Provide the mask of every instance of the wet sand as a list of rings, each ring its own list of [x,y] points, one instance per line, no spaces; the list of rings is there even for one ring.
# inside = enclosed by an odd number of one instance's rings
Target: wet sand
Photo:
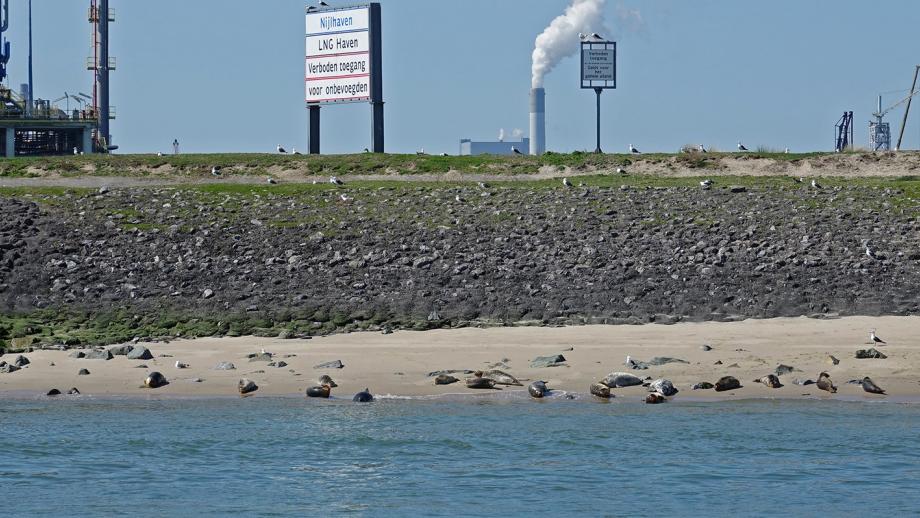
[[[347,398],[366,387],[377,395],[420,396],[495,392],[466,389],[463,374],[455,374],[462,382],[438,387],[428,373],[441,370],[481,370],[503,361],[508,367],[496,366],[523,381],[545,380],[551,389],[586,394],[590,385],[612,372],[629,372],[638,376],[670,379],[681,392],[673,399],[824,398],[920,401],[920,317],[851,317],[821,321],[807,318],[756,320],[730,323],[683,323],[675,325],[489,328],[412,332],[343,334],[309,340],[287,340],[260,338],[213,338],[146,344],[156,358],[145,361],[129,360],[120,355],[109,361],[69,358],[70,351],[38,351],[25,355],[32,363],[21,371],[0,375],[0,397],[39,396],[53,387],[65,392],[75,386],[85,395],[193,397],[236,396],[239,378],[248,377],[260,386],[254,396],[302,396],[321,374],[329,374],[339,386],[332,394]],[[703,381],[713,382],[727,374],[739,378],[744,388],[730,392],[690,391],[691,385]],[[690,364],[671,364],[642,370],[628,370],[623,364],[627,355],[644,362],[659,356],[683,359]],[[814,387],[794,385],[793,379],[815,379],[822,370],[828,372],[840,391],[834,397]],[[874,328],[889,345],[876,347],[889,358],[857,360],[854,352],[874,346],[868,343],[868,331]],[[794,366],[798,371],[780,377],[785,386],[774,390],[752,381],[772,372],[780,364]],[[868,375],[889,392],[889,397],[866,394],[860,386],[845,383]],[[567,360],[562,367],[530,368],[532,358],[561,353]],[[157,390],[142,389],[143,380],[150,371],[160,371],[171,383]],[[281,368],[267,366],[267,362],[250,362],[246,356],[264,349],[288,365]],[[640,401],[648,391],[642,387],[612,390],[618,399]],[[341,359],[344,369],[316,370],[314,365]],[[236,371],[217,371],[212,368],[223,360],[235,363]],[[504,394],[522,390],[526,387],[503,387]],[[835,367],[826,360],[829,354],[841,360]],[[12,362],[16,354],[5,354],[0,361]],[[176,360],[189,365],[188,369],[176,369]],[[91,371],[89,376],[76,375],[82,367]],[[706,343],[713,348],[707,352],[700,348]]]

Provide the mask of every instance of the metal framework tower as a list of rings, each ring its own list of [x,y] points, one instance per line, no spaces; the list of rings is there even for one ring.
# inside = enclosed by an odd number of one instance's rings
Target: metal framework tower
[[[98,117],[98,130],[96,141],[100,151],[105,152],[115,148],[112,144],[110,129],[110,120],[115,118],[110,105],[109,72],[115,70],[115,58],[109,55],[109,23],[115,21],[114,10],[109,8],[109,0],[91,0],[89,15],[89,22],[94,26],[93,37],[93,49],[94,55],[88,59],[87,66],[88,70],[94,71],[93,108]]]

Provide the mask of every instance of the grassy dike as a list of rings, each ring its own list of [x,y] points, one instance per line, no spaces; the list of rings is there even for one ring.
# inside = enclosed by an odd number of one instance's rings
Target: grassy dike
[[[186,310],[141,315],[129,310],[87,311],[76,308],[34,311],[26,314],[11,312],[0,313],[0,351],[23,351],[31,347],[103,345],[128,341],[134,338],[163,339],[227,336],[301,337],[341,332],[397,328],[421,330],[449,326],[480,325],[513,325],[521,322],[495,321],[457,322],[410,318],[380,309],[354,314],[306,304],[301,307],[255,313],[235,312],[202,314]],[[475,157],[358,156],[323,158],[280,157],[265,155],[187,155],[165,158],[141,156],[115,157],[73,157],[19,160],[0,162],[1,175],[25,175],[30,167],[67,174],[91,163],[97,168],[93,174],[110,175],[166,163],[182,171],[197,172],[214,164],[242,164],[256,172],[302,159],[314,169],[342,174],[371,173],[390,167],[403,167],[411,160],[416,173],[442,171],[446,168],[474,172],[499,169],[513,175],[519,167],[550,165],[578,167],[588,164],[601,167],[627,163],[631,156],[571,154],[519,159],[502,159]],[[698,177],[667,177],[632,175],[601,175],[578,177],[575,189],[638,190],[698,189],[701,178],[711,178],[715,183],[714,190],[745,187],[765,196],[787,196],[802,191],[804,186],[784,176],[720,176],[706,170]],[[821,178],[825,190],[845,189],[848,195],[833,202],[860,205],[868,211],[895,211],[908,220],[920,221],[920,178],[913,176],[894,177]],[[278,185],[246,184],[178,185],[159,190],[190,195],[203,207],[226,203],[228,194],[234,196],[234,202],[274,196],[319,205],[336,187],[325,184],[285,183]],[[1,197],[22,199],[67,213],[78,211],[73,200],[92,195],[94,190],[59,187],[0,188]],[[477,188],[475,182],[424,182],[407,180],[349,181],[346,188],[349,195],[362,198],[362,194],[383,191],[420,193]],[[298,228],[313,231],[326,225],[331,234],[341,222],[321,213],[311,213],[305,220],[281,215],[266,223],[271,226]],[[121,232],[157,232],[162,225],[124,206],[119,226]],[[562,190],[559,179],[516,181],[489,182],[491,190]],[[381,226],[387,225],[387,218],[402,217],[385,206],[371,207],[365,212],[379,219]],[[884,204],[875,203],[873,193],[883,189],[890,194]],[[798,160],[804,156],[779,154],[770,157],[780,160]],[[816,209],[827,203],[825,197],[807,201]],[[646,225],[655,225],[659,215],[650,213]],[[438,214],[431,214],[431,225],[441,225]],[[657,160],[657,155],[643,155],[642,160]],[[705,224],[707,214],[693,215]],[[661,160],[674,157],[662,155]]]

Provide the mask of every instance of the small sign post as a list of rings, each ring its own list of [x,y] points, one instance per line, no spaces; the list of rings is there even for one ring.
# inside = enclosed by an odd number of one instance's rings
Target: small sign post
[[[604,89],[616,89],[616,42],[598,40],[596,41],[582,41],[581,46],[581,89],[594,89],[597,96],[597,143],[595,153],[601,154],[601,95]]]

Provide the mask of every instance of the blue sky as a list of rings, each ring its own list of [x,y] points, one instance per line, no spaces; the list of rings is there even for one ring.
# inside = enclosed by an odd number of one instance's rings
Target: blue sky
[[[845,109],[855,111],[857,145],[867,145],[867,124],[879,93],[886,92],[886,106],[906,94],[920,57],[916,21],[920,19],[920,1],[793,0],[747,1],[729,0],[608,0],[606,22],[619,46],[619,89],[603,94],[603,149],[622,152],[630,142],[643,150],[671,152],[691,142],[730,151],[740,138],[748,145],[800,151],[833,149],[833,125]],[[111,129],[121,152],[164,152],[177,137],[187,152],[270,151],[279,143],[304,150],[307,137],[303,90],[304,2],[293,0],[110,0],[118,19],[112,27],[112,54],[118,58],[118,70],[113,73],[112,102],[119,114]],[[568,4],[567,0],[383,0],[384,87],[388,152],[457,152],[459,138],[494,139],[500,128],[527,130],[531,55],[534,39]],[[34,0],[36,97],[55,99],[67,91],[90,91],[91,77],[84,64],[91,47],[86,0]],[[547,76],[547,144],[553,150],[594,149],[594,94],[578,88],[578,61],[572,57]],[[369,145],[370,106],[363,104],[323,108],[323,152],[356,152]],[[12,85],[26,80],[26,0],[11,0]],[[920,148],[920,116],[911,115],[904,148]],[[893,133],[899,129],[902,109],[889,113]]]

